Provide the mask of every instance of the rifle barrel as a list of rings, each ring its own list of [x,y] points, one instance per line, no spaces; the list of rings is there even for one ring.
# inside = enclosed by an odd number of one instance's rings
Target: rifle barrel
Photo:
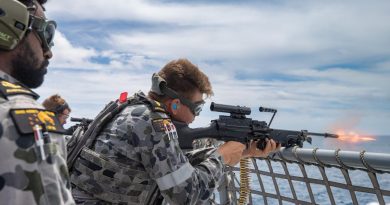
[[[307,135],[318,136],[328,137],[333,138],[337,138],[340,136],[336,134],[326,133],[322,133],[308,132]]]
[[[73,122],[84,122],[89,123],[93,121],[92,119],[84,118],[79,118],[71,117],[70,121]]]

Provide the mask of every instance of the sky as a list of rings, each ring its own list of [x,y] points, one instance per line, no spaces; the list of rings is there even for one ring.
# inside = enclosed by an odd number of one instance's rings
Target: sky
[[[147,92],[151,85],[151,76],[172,59],[187,58],[209,76],[215,94],[208,102],[199,116],[191,127],[204,126],[221,114],[209,111],[210,102],[246,106],[252,109],[251,118],[268,122],[272,114],[258,112],[259,105],[279,110],[271,126],[280,129],[307,130],[318,132],[352,131],[366,135],[390,135],[390,111],[390,23],[390,1],[384,0],[371,1],[359,0],[331,1],[287,0],[198,1],[150,0],[70,0],[64,1],[51,0],[45,5],[47,18],[56,20],[58,25],[52,59],[43,86],[37,89],[42,101],[48,96],[57,93],[64,97],[72,108],[71,116],[92,118],[110,101],[118,98],[120,93],[125,91],[131,94],[140,90]]]

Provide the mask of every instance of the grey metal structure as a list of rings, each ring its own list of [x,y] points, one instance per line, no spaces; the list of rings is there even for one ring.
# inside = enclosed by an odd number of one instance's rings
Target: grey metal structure
[[[265,159],[252,159],[252,167],[250,167],[251,187],[248,204],[333,204],[367,204],[367,200],[376,204],[390,204],[390,154],[365,152],[345,151],[339,150],[309,149],[294,147],[292,148],[284,149],[270,157]],[[213,203],[220,204],[238,204],[240,180],[238,167],[230,167],[225,186],[219,188],[219,195]],[[314,173],[317,172],[317,177]]]

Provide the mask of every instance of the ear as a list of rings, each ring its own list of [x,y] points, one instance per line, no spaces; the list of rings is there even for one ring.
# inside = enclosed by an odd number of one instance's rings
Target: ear
[[[180,107],[180,100],[178,99],[174,99],[172,100],[171,101],[168,110],[171,114],[175,115],[177,114]]]

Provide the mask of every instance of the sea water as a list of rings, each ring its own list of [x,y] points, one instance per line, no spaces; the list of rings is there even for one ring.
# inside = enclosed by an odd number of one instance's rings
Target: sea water
[[[375,140],[356,143],[348,142],[330,138],[325,139],[318,137],[313,137],[313,144],[304,144],[304,148],[313,148],[317,147],[321,149],[329,149],[334,150],[339,148],[342,150],[355,151],[359,152],[363,150],[367,152],[386,153],[390,153],[390,136],[375,136]],[[349,174],[353,185],[371,188],[373,187],[370,178],[366,172],[358,170],[350,170]],[[349,190],[334,187],[330,187],[336,204],[345,205],[353,204]],[[316,204],[330,204],[328,192],[325,186],[311,183],[311,186]],[[293,181],[293,185],[298,199],[304,201],[311,202],[305,182]],[[360,192],[355,192],[359,204],[368,205],[372,205],[379,204],[375,194]],[[336,168],[324,168],[329,181],[337,182],[345,184],[345,179],[340,170]],[[286,179],[276,178],[277,185],[282,196],[292,198],[292,194],[290,186]],[[272,177],[261,175],[261,180],[267,193],[276,194],[276,190]],[[377,174],[377,178],[381,189],[388,190],[390,191],[390,174]],[[304,165],[309,178],[323,180],[319,170],[316,166]],[[297,164],[288,164],[289,175],[302,177],[302,172]],[[261,188],[256,174],[251,174],[251,189],[257,190],[261,190]],[[272,162],[272,168],[275,173],[285,174],[283,167],[279,162]],[[252,200],[253,204],[264,204],[263,196],[252,194]],[[257,160],[257,164],[260,170],[267,171],[270,171],[265,161]],[[267,197],[267,201],[269,205],[280,204],[278,200]],[[386,204],[390,204],[390,197],[384,196]],[[288,202],[283,201],[283,204],[292,204]],[[240,176],[237,172],[235,176]]]

